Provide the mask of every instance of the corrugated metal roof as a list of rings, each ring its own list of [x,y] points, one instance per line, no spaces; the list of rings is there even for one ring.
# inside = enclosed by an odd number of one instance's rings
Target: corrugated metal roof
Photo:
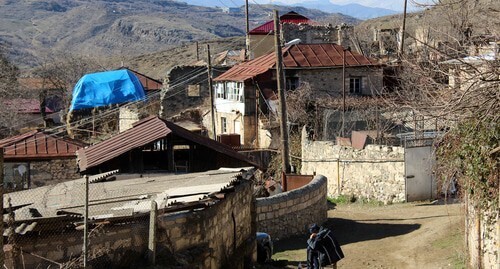
[[[132,128],[109,139],[100,143],[78,151],[79,165],[81,171],[91,168],[117,157],[131,150],[148,144],[165,137],[171,133],[190,141],[205,146],[218,152],[253,165],[259,166],[251,161],[245,156],[240,154],[229,147],[218,142],[191,132],[173,123],[154,116],[150,116],[134,124]]]
[[[20,86],[27,89],[34,90],[55,89],[60,89],[60,85],[64,85],[66,84],[61,82],[57,84],[59,85],[53,83],[50,79],[43,78],[39,77],[23,77],[17,79]]]
[[[283,59],[283,64],[285,69],[318,68],[333,68],[343,66],[343,53],[344,47],[333,43],[327,43],[323,44],[296,44],[282,49]],[[248,62],[237,65],[233,67],[215,79],[215,81],[244,81],[266,72],[270,69],[274,68],[276,60],[275,53],[269,53]],[[353,51],[346,51],[345,63],[347,67],[371,66],[378,65],[377,61]]]
[[[41,113],[40,110],[40,101],[36,99],[27,99],[17,98],[15,99],[5,100],[4,99],[3,104],[10,109],[13,110],[17,111],[18,113],[35,114]],[[54,111],[47,107],[45,109],[46,113],[53,113]]]
[[[3,148],[4,152],[4,157],[6,160],[13,159],[40,159],[64,157],[72,157],[76,156],[76,151],[86,145],[83,142],[57,137],[38,131],[32,131],[27,133],[12,137],[0,140],[0,148]]]
[[[299,24],[303,23],[304,24],[316,24],[315,22],[306,17],[295,12],[291,11],[291,12],[285,14],[281,16],[280,17],[280,23],[282,24],[286,23]],[[253,29],[248,33],[251,35],[266,35],[270,33],[274,32],[274,22],[275,21],[271,20]]]
[[[144,74],[138,72],[129,68],[124,68],[134,73],[140,81],[142,85],[146,91],[157,90],[161,90],[162,88],[162,82],[156,79],[154,79]]]

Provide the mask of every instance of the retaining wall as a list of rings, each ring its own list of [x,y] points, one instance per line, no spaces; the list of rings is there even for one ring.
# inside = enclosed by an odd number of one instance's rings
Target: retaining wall
[[[265,232],[271,235],[274,240],[282,239],[294,235],[307,233],[307,228],[310,224],[315,223],[321,224],[327,220],[327,210],[328,210],[326,197],[327,193],[327,178],[323,176],[318,175],[307,185],[297,189],[268,197],[256,199],[257,229],[260,232]]]

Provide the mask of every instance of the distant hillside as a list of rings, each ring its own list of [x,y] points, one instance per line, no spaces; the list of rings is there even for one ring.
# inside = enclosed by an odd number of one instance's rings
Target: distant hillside
[[[316,0],[314,1],[305,1],[291,5],[292,6],[297,6],[324,11],[325,12],[334,13],[338,13],[356,18],[361,20],[396,14],[399,12],[389,9],[369,7],[357,4],[339,5],[334,4],[326,0]],[[245,4],[245,0],[217,1],[195,0],[177,0],[180,2],[184,2],[193,5],[212,7],[220,6],[221,7],[240,7]],[[275,5],[291,6],[275,0]],[[260,7],[254,4],[255,8],[259,8]]]
[[[125,56],[133,56],[161,51],[198,41],[240,36],[244,35],[245,22],[243,10],[235,13],[225,13],[219,8],[195,6],[170,0],[4,0],[0,0],[0,45],[6,46],[10,57],[19,66],[28,67],[37,65],[37,58],[46,54],[61,51],[98,57]],[[346,16],[334,15],[316,10],[299,8],[298,12],[311,18],[336,24],[343,22],[352,23],[356,19]],[[291,7],[259,6],[251,10],[252,27],[271,19],[269,15],[274,7],[283,12],[291,11]]]

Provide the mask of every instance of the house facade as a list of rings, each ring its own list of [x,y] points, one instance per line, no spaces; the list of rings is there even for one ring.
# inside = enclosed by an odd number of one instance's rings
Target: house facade
[[[24,134],[0,140],[0,148],[3,149],[4,157],[4,185],[7,190],[16,190],[25,189],[58,183],[74,179],[81,178],[77,168],[76,155],[76,151],[87,145],[79,141],[59,137],[36,130]]]
[[[235,66],[214,80],[214,99],[216,114],[216,128],[217,134],[239,134],[242,145],[250,147],[268,147],[270,143],[270,133],[262,129],[265,123],[277,110],[276,62],[274,53],[270,53],[245,63]],[[308,84],[313,91],[326,93],[331,96],[342,96],[343,90],[349,95],[369,96],[374,95],[383,87],[383,73],[382,66],[375,61],[356,52],[347,50],[342,46],[332,43],[323,44],[296,44],[282,49],[284,70],[286,81],[285,86],[286,90],[293,90],[302,85]],[[345,66],[345,75],[343,71]]]

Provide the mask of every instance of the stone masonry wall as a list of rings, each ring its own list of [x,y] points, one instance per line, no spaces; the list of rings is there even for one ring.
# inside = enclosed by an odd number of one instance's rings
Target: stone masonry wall
[[[225,198],[205,209],[199,209],[160,215],[157,219],[157,263],[169,266],[181,265],[175,268],[220,268],[224,266],[228,268],[243,268],[244,261],[256,260],[255,227],[255,213],[252,182],[244,180],[235,183],[234,192],[225,193]],[[92,234],[89,238],[90,257],[100,256],[90,260],[90,264],[96,263],[94,268],[144,268],[146,263],[149,231],[149,215],[116,225],[104,225],[93,230]],[[47,268],[56,264],[81,263],[81,254],[83,239],[83,230],[77,230],[66,231],[56,222],[52,225],[56,230],[30,236],[20,236],[16,237],[16,243],[23,251],[23,264],[28,268]],[[4,248],[7,259],[7,264],[12,264],[12,246],[7,244]]]
[[[298,74],[300,78],[300,82],[307,82],[314,90],[328,93],[331,95],[341,96],[342,92],[342,67],[339,68],[333,69],[301,70]],[[345,81],[346,94],[349,94],[349,81],[351,77],[357,77],[361,78],[361,95],[373,95],[383,87],[383,76],[381,68],[350,67],[346,68]]]
[[[307,185],[298,189],[268,197],[256,199],[257,225],[258,232],[267,232],[273,239],[282,239],[294,235],[307,233],[307,227],[314,222],[320,224],[327,220],[327,202],[326,198],[327,192],[327,178],[323,176],[318,175]]]
[[[67,159],[58,159],[42,161],[32,161],[29,163],[30,167],[30,187],[37,187],[51,184],[55,184],[69,180],[77,179],[81,177],[77,171],[77,164],[75,158],[71,158]]]
[[[224,265],[228,268],[243,268],[243,259],[252,259],[256,250],[255,240],[255,214],[252,185],[249,181],[237,186],[235,192],[227,194],[225,199],[209,208],[201,211],[188,212],[159,216],[159,244],[166,247],[172,253],[178,253],[195,248],[202,250],[197,256],[197,260],[194,260],[189,264],[190,268],[220,268]]]
[[[302,133],[302,174],[311,174],[315,173],[322,174],[329,178],[328,185],[328,196],[349,195],[353,195],[359,198],[364,198],[371,199],[388,203],[405,201],[404,155],[404,149],[400,147],[392,147],[373,145],[369,145],[363,150],[358,150],[348,147],[340,146],[331,141],[312,141],[308,140],[304,130]]]

